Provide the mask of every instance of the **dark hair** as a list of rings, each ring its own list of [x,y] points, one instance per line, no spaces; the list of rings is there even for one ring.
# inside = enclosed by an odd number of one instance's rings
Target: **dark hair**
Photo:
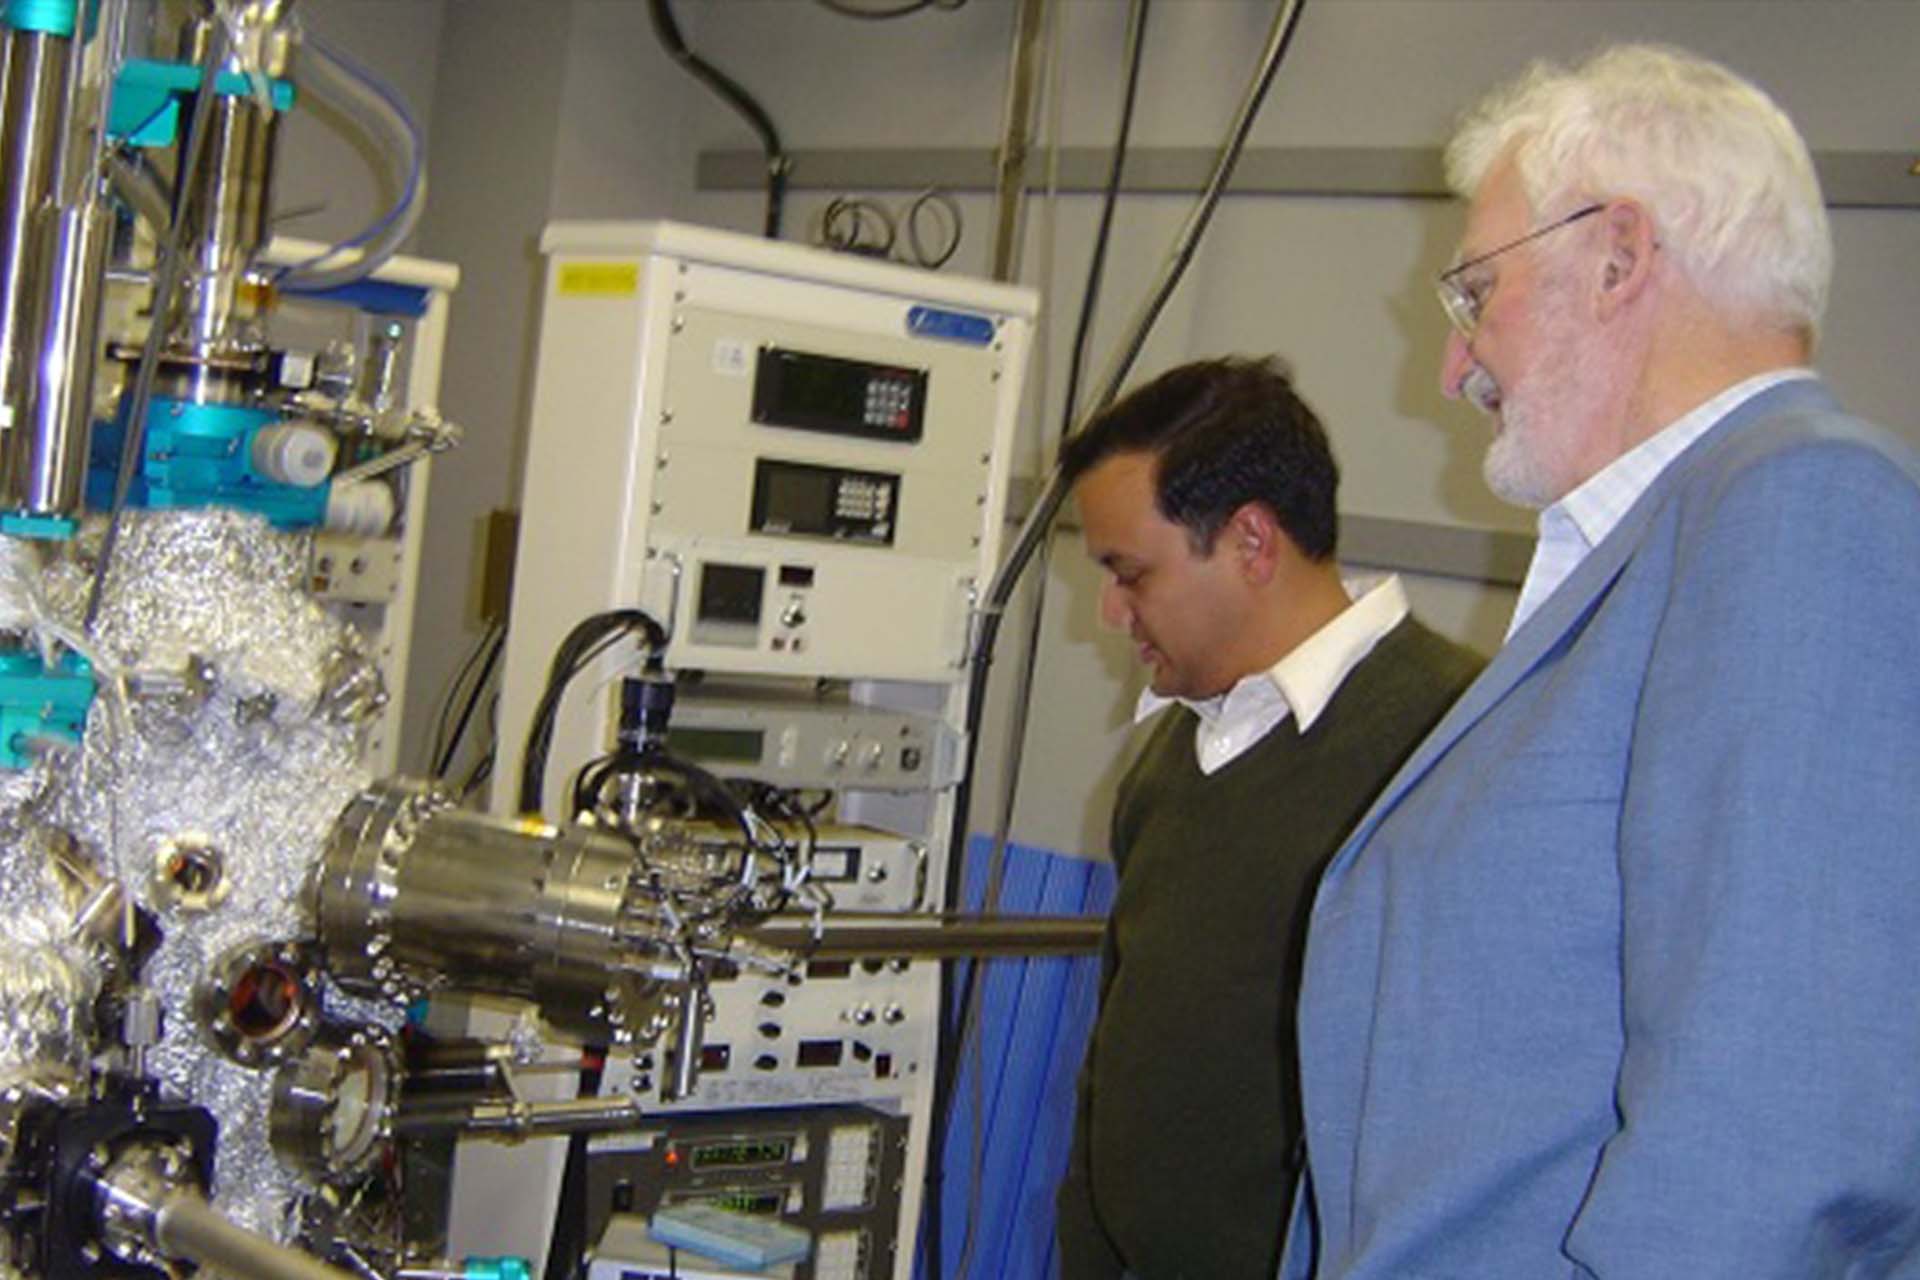
[[[1155,455],[1156,504],[1163,517],[1186,527],[1196,550],[1205,555],[1232,514],[1250,500],[1266,504],[1298,549],[1313,562],[1332,557],[1337,543],[1336,493],[1339,475],[1326,434],[1314,412],[1297,396],[1287,369],[1277,359],[1232,357],[1191,363],[1172,369],[1123,397],[1063,443],[1059,462],[1064,483],[1073,484],[1100,462],[1116,454],[1142,452]]]

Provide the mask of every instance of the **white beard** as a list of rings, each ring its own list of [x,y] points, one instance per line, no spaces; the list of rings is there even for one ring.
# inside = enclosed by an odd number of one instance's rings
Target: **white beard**
[[[1582,352],[1593,336],[1581,333],[1571,307],[1559,297],[1542,297],[1537,353],[1531,363],[1503,388],[1477,363],[1461,385],[1467,399],[1499,423],[1482,462],[1483,477],[1491,490],[1503,500],[1537,510],[1560,499],[1583,479],[1574,456],[1585,428],[1597,420],[1610,397],[1607,376]]]

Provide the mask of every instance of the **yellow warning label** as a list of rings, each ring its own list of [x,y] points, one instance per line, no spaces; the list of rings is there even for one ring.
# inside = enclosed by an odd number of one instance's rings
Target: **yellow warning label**
[[[564,262],[559,269],[558,292],[563,295],[582,296],[632,296],[638,291],[640,267],[636,262]]]

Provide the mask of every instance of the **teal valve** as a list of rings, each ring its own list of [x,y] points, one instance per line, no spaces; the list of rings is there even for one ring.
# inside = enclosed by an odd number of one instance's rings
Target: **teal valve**
[[[51,515],[38,515],[16,512],[0,514],[0,534],[41,541],[70,541],[78,531],[78,520],[72,517]]]
[[[76,744],[80,741],[96,685],[90,664],[77,653],[65,653],[52,669],[45,668],[38,654],[28,651],[0,652],[0,770],[17,771],[30,767],[36,756],[36,743],[48,741]]]
[[[0,0],[0,25],[18,31],[37,32],[70,39],[76,30],[79,0]],[[91,31],[97,7],[97,0],[89,4],[88,26]]]
[[[117,140],[137,147],[166,147],[175,143],[181,126],[182,102],[198,90],[203,70],[193,64],[134,59],[120,66],[109,107],[108,131]],[[220,96],[243,97],[252,93],[252,81],[244,74],[222,70],[215,79],[215,93]],[[295,87],[289,79],[270,80],[272,105],[282,114],[292,109],[296,99]]]
[[[464,1260],[464,1280],[531,1280],[531,1268],[527,1259],[515,1256],[471,1257]]]

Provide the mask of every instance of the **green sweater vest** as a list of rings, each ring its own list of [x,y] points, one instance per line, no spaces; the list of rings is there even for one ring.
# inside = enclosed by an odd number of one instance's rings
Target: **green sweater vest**
[[[1293,1020],[1310,907],[1319,872],[1385,782],[1478,671],[1482,660],[1409,618],[1392,630],[1349,675],[1309,732],[1300,735],[1291,717],[1211,777],[1195,761],[1195,715],[1182,707],[1159,715],[1119,790],[1111,835],[1119,882],[1105,941],[1100,1011],[1083,1073],[1073,1158],[1060,1195],[1060,1241],[1065,1280],[1130,1272],[1141,1279],[1272,1277],[1292,1193],[1300,1120]]]

